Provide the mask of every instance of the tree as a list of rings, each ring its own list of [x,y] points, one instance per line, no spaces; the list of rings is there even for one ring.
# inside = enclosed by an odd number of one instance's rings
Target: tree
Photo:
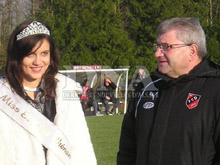
[[[153,72],[157,66],[154,56],[153,44],[156,42],[156,28],[164,19],[175,17],[195,17],[199,18],[202,25],[205,30],[207,36],[208,56],[210,58],[216,63],[220,63],[220,53],[219,49],[220,44],[219,5],[219,0],[210,0],[206,1],[198,0],[159,0],[155,1],[151,0],[97,0],[92,1],[84,0],[79,1],[67,0],[63,1],[57,0],[52,0],[43,2],[38,18],[47,23],[52,27],[53,36],[60,50],[62,65],[90,65],[94,64],[103,65],[107,65],[113,68],[121,66],[130,66],[131,74],[132,75],[137,66],[146,66],[149,72]]]
[[[52,28],[53,35],[56,42],[60,51],[61,57],[62,66],[69,65],[92,65],[96,64],[116,68],[122,65],[129,65],[129,62],[133,55],[133,47],[134,43],[128,38],[128,33],[124,29],[124,24],[121,20],[121,14],[117,10],[117,4],[113,1],[105,1],[97,0],[92,2],[84,0],[80,1],[74,1],[70,0],[62,1],[55,0],[52,2],[45,2],[39,15],[40,19],[50,25]]]
[[[205,28],[207,27],[207,20],[209,16],[209,10],[205,2],[197,2],[190,0],[181,0],[177,1],[173,0],[159,0],[155,1],[149,0],[124,0],[123,8],[126,8],[124,16],[125,25],[130,37],[135,43],[135,54],[136,58],[135,65],[143,65],[147,67],[150,72],[154,71],[157,67],[156,62],[154,56],[153,44],[156,43],[156,31],[157,27],[163,20],[174,17],[196,17],[200,19]]]
[[[210,0],[208,6],[209,4],[209,10],[210,14],[209,15],[208,24],[206,30],[207,38],[208,56],[213,62],[219,65],[220,65],[220,29],[220,21],[219,23],[220,17],[219,0],[212,1]]]
[[[3,68],[5,64],[6,58],[6,50],[9,37],[11,33],[17,25],[24,21],[25,20],[30,18],[31,17],[31,10],[30,5],[31,7],[31,1],[27,0],[22,1],[18,0],[0,0],[0,70],[1,74],[3,72]]]
[[[0,31],[0,64],[1,72],[3,68],[5,63],[6,57],[6,47],[9,35],[10,35],[12,27],[13,27],[13,23],[14,19],[13,14],[14,1],[10,0],[6,0],[8,1],[1,1],[0,4],[0,28],[1,26]]]

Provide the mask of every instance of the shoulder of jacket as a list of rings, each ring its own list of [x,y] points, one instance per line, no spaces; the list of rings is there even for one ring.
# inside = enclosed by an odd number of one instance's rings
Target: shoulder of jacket
[[[8,82],[5,78],[6,77],[0,76],[0,84],[4,85],[8,87],[10,87],[9,83]]]
[[[60,88],[68,90],[75,90],[78,94],[82,93],[82,88],[79,82],[77,82],[74,80],[62,74],[58,73],[55,77],[56,78],[58,82],[57,84],[58,88]]]
[[[159,78],[154,76],[150,76],[144,79],[138,84],[137,89],[139,91],[143,90],[144,88],[148,88],[150,90],[156,90],[159,88],[154,85],[158,83],[163,79],[161,78]]]

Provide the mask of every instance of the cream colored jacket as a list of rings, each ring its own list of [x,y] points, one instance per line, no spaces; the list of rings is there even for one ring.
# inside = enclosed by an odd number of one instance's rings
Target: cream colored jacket
[[[85,119],[77,93],[80,92],[81,88],[76,82],[69,78],[58,73],[56,77],[58,80],[57,88],[56,90],[57,94],[56,101],[56,109],[57,113],[54,120],[54,124],[63,132],[69,141],[73,149],[71,160],[71,165],[97,165],[96,160],[88,129]],[[47,165],[64,165],[49,149],[47,152],[46,159],[42,145],[38,140],[21,127],[4,113],[0,109],[0,165],[45,165],[47,159]]]

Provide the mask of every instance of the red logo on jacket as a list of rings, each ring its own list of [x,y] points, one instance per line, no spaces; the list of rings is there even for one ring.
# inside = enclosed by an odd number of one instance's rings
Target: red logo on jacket
[[[190,109],[192,109],[198,106],[199,101],[201,97],[201,95],[190,93],[189,92],[186,102],[186,106]]]

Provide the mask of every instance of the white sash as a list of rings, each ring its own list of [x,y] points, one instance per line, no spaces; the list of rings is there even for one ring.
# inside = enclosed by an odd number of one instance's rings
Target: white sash
[[[62,161],[66,164],[69,164],[69,162],[71,158],[72,148],[64,134],[51,122],[44,116],[14,92],[12,92],[10,88],[4,85],[4,84],[0,79],[0,110],[2,111],[12,119],[18,124],[35,137],[40,141],[40,143],[50,150]]]

